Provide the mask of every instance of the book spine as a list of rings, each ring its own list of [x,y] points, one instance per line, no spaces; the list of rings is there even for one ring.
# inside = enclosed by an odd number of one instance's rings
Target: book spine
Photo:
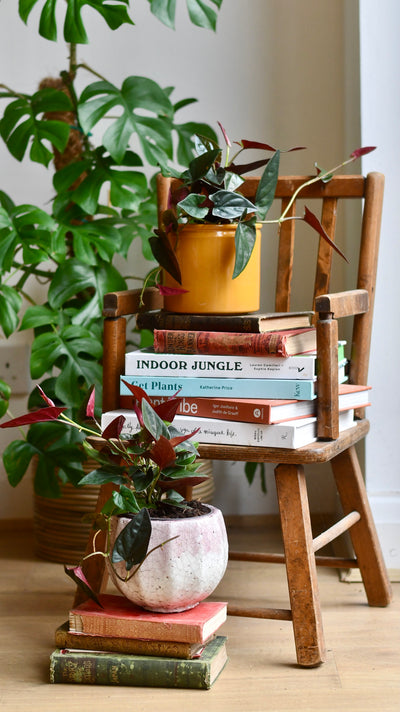
[[[287,378],[310,379],[314,378],[316,357],[312,355],[289,356],[287,359],[274,356],[241,356],[185,354],[185,357],[169,353],[151,353],[138,350],[127,353],[125,357],[125,374],[138,376],[145,375],[176,377],[191,377],[244,378]]]
[[[231,315],[227,316],[190,314],[184,314],[169,312],[142,312],[137,315],[136,320],[136,324],[139,329],[145,329],[152,330],[156,329],[185,330],[196,329],[194,330],[235,331],[242,333],[258,333],[260,322],[258,317],[253,315]]]
[[[236,355],[272,355],[285,358],[289,355],[286,348],[287,335],[280,332],[272,332],[252,334],[242,334],[226,332],[171,330],[160,330],[154,329],[154,348],[156,352],[163,353],[186,354],[195,353],[199,354]]]
[[[208,662],[181,660],[168,658],[158,659],[158,658],[96,653],[88,651],[71,652],[67,650],[61,650],[52,652],[50,659],[50,683],[59,683],[140,686],[178,688],[208,689],[211,685],[210,672],[210,666]]]
[[[281,401],[276,399],[276,407],[273,399],[249,399],[195,398],[182,397],[176,415],[188,415],[205,418],[212,418],[262,424],[267,425],[282,420],[296,419],[300,417],[310,417],[316,414],[316,401]],[[121,395],[121,408],[128,407],[132,404],[128,397]],[[151,403],[155,406],[168,399],[161,397],[150,397]]]
[[[179,392],[179,397],[203,397],[246,398],[266,398],[304,400],[312,400],[315,396],[315,380],[283,379],[265,379],[227,378],[223,379],[213,378],[192,378],[188,377],[178,378],[160,377],[156,378],[126,375],[121,377],[120,395],[130,395],[130,391],[123,381],[143,388],[149,396],[166,395],[172,396]]]
[[[259,425],[244,422],[192,417],[188,416],[175,416],[174,423],[181,433],[185,435],[199,429],[193,439],[197,442],[209,444],[214,443],[233,445],[290,448],[297,447],[299,422],[301,425],[302,435],[308,443],[316,438],[316,417],[269,425]],[[126,419],[123,426],[122,434],[132,435],[140,428],[136,415],[133,411],[125,413]],[[103,430],[115,417],[115,411],[102,414],[101,425]]]
[[[164,641],[133,639],[124,637],[118,638],[78,634],[70,633],[66,628],[61,628],[56,630],[55,641],[57,648],[66,648],[85,649],[119,653],[188,659],[198,656],[205,646],[200,645],[195,645],[184,643]]]
[[[135,620],[123,617],[102,616],[72,609],[69,613],[69,631],[79,635],[86,635],[108,637],[122,637],[184,643],[199,644],[204,642],[203,630],[204,626],[202,622],[188,624],[184,622],[171,624],[167,621],[161,621]],[[132,411],[132,416],[136,414]]]

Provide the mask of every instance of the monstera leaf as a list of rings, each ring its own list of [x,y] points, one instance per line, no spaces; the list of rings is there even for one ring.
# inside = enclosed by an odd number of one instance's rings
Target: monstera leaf
[[[106,81],[96,82],[86,87],[81,95],[78,106],[78,115],[83,130],[88,133],[111,111],[123,112],[113,121],[104,134],[102,140],[104,146],[117,163],[122,163],[131,135],[137,133],[145,158],[152,165],[164,164],[167,159],[172,159],[173,148],[171,135],[173,108],[167,93],[155,81],[139,76],[130,76],[123,83],[121,89]],[[143,111],[149,112],[154,115],[144,115]]]
[[[7,338],[16,331],[19,321],[18,313],[22,305],[22,298],[14,288],[4,284],[0,284],[0,325],[3,330],[4,334]]]
[[[30,153],[31,160],[47,166],[52,158],[54,153],[43,143],[46,141],[53,145],[62,153],[65,149],[70,131],[69,125],[62,121],[39,118],[46,112],[57,112],[70,111],[72,107],[70,100],[64,92],[53,89],[48,88],[40,90],[31,96],[20,96],[7,105],[0,123],[0,133],[10,152],[17,160],[22,161],[29,144],[31,144]]]
[[[33,378],[39,378],[47,372],[51,372],[52,366],[59,366],[60,372],[56,381],[55,389],[57,397],[62,401],[75,406],[80,396],[79,391],[82,381],[89,387],[92,383],[101,383],[101,367],[97,362],[102,354],[102,346],[100,342],[94,339],[90,331],[82,326],[74,325],[68,325],[55,332],[53,330],[41,334],[33,341],[31,356],[31,373]]]
[[[127,6],[129,6],[129,0],[19,0],[19,15],[25,23],[34,7],[39,1],[43,6],[40,17],[39,28],[40,35],[49,40],[57,41],[57,12],[59,8],[66,8],[64,24],[64,38],[66,42],[77,43],[88,43],[88,38],[81,14],[84,6],[88,6],[100,14],[113,31],[125,23],[133,24],[127,13]]]
[[[217,12],[213,7],[213,5],[219,9],[222,4],[222,0],[186,0],[186,4],[191,22],[197,26],[216,31]],[[176,0],[149,0],[152,13],[162,22],[167,26],[174,29],[175,25]]]
[[[66,476],[72,482],[77,483],[82,475],[81,463],[85,457],[83,452],[77,445],[82,441],[83,437],[80,433],[58,422],[50,422],[48,423],[35,423],[30,426],[26,440],[17,440],[10,443],[3,453],[3,460],[10,484],[15,487],[22,479],[33,458],[35,458],[37,464],[35,469],[34,484],[35,492],[41,496],[48,497],[60,497],[60,489],[57,477],[57,471],[61,478]]]

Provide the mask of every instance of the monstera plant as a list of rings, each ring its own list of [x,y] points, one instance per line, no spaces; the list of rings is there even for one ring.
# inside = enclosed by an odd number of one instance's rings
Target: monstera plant
[[[132,24],[129,0],[20,0],[17,9],[22,22],[32,22],[31,11],[40,7],[39,34],[51,42],[57,40],[63,24],[63,38],[68,45],[69,63],[56,77],[43,78],[34,94],[27,94],[23,88],[12,87],[3,79],[0,85],[0,98],[4,108],[0,124],[0,136],[15,159],[22,161],[25,156],[46,168],[54,161],[53,189],[47,210],[32,204],[17,205],[7,193],[0,189],[0,323],[4,337],[8,338],[18,330],[33,329],[30,367],[32,378],[43,383],[47,393],[60,405],[68,404],[72,415],[77,414],[91,384],[100,389],[102,348],[101,315],[103,295],[107,292],[126,288],[126,281],[112,261],[116,254],[126,257],[134,239],[141,242],[142,254],[151,261],[148,236],[156,223],[154,180],[146,177],[174,160],[185,164],[192,150],[192,135],[199,132],[212,138],[216,135],[207,125],[177,121],[178,112],[195,99],[173,100],[174,89],[162,87],[150,78],[132,75],[117,86],[77,59],[77,46],[89,41],[90,20],[97,12],[113,32],[125,24]],[[82,474],[76,443],[82,439],[79,431],[69,432],[61,422],[32,423],[24,440],[16,440],[6,448],[4,459],[11,484],[16,485],[24,475],[28,462],[24,442],[36,455],[35,492],[45,496],[58,496],[60,480],[76,483]],[[200,27],[214,29],[222,0],[186,0],[191,21]],[[168,0],[150,0],[150,11],[170,28],[174,25],[175,3]],[[91,80],[79,94],[75,85],[78,72]],[[93,133],[99,122],[107,124],[99,142],[95,143]],[[37,284],[41,285],[41,298],[37,302]],[[28,403],[33,409],[36,405],[34,394]],[[137,149],[131,149],[132,138]]]

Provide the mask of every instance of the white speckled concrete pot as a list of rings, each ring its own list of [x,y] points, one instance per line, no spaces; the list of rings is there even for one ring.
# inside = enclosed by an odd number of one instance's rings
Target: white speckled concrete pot
[[[193,607],[212,593],[222,578],[226,569],[228,557],[228,542],[224,520],[220,510],[208,504],[209,514],[181,519],[152,519],[152,532],[148,550],[172,537],[178,537],[151,553],[134,576],[127,582],[120,581],[109,564],[108,566],[110,575],[117,589],[132,602],[146,609],[159,612],[177,612]],[[123,517],[113,517],[111,529],[111,546],[122,529],[131,520]],[[120,576],[124,577],[126,573],[124,562],[112,564]]]

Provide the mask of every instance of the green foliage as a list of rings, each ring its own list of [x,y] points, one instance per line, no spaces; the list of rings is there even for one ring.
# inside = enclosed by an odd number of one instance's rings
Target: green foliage
[[[63,152],[66,146],[70,131],[70,127],[65,122],[37,117],[47,112],[69,111],[72,107],[70,101],[65,93],[54,89],[43,89],[30,96],[20,96],[7,105],[0,123],[0,134],[7,145],[9,151],[20,162],[23,158],[30,142],[30,159],[47,166],[53,156],[52,151],[44,145],[43,141],[49,142],[55,146],[58,151]],[[5,94],[1,96],[12,96],[12,94]]]
[[[9,403],[9,399],[11,394],[11,390],[7,383],[0,378],[0,418],[7,412]]]
[[[84,437],[79,433],[58,422],[50,422],[48,423],[35,423],[30,426],[26,440],[15,440],[8,445],[3,454],[3,460],[10,484],[14,487],[21,481],[33,459],[35,460],[34,488],[36,493],[45,497],[60,497],[59,481],[68,481],[77,484],[82,474],[81,463],[84,459],[84,452],[78,447]]]
[[[39,27],[39,34],[49,40],[56,41],[58,36],[57,25],[57,9],[61,7],[65,8],[65,16],[63,28],[63,34],[66,42],[75,43],[88,43],[88,37],[81,14],[83,7],[88,6],[100,14],[113,31],[125,23],[134,24],[127,14],[127,10],[125,6],[129,5],[129,0],[112,0],[111,4],[109,0],[65,0],[29,0],[19,0],[19,13],[22,20],[26,23],[33,8],[38,2],[43,5],[40,16]]]
[[[172,101],[173,87],[164,88],[148,77],[130,76],[117,86],[79,62],[76,56],[76,45],[88,42],[91,19],[100,15],[111,30],[134,23],[130,16],[131,0],[18,0],[18,12],[24,23],[32,20],[34,10],[38,12],[40,36],[55,42],[62,34],[70,45],[70,65],[61,71],[63,88],[42,88],[31,94],[0,84],[0,100],[5,106],[0,122],[0,135],[11,155],[20,162],[27,158],[47,168],[55,157],[54,192],[45,209],[30,204],[16,205],[10,196],[0,190],[0,324],[4,337],[9,338],[18,330],[34,329],[30,366],[32,377],[51,384],[52,395],[61,406],[67,403],[73,417],[79,412],[92,384],[101,392],[102,329],[101,320],[103,297],[106,292],[127,289],[126,281],[114,264],[115,255],[126,257],[136,239],[146,260],[153,260],[148,237],[157,221],[154,177],[148,178],[149,172],[193,156],[193,133],[198,132],[215,139],[215,133],[205,124],[177,120],[177,113],[196,100],[191,98]],[[42,496],[58,495],[60,477],[77,482],[77,472],[81,473],[80,458],[71,458],[75,443],[56,444],[48,440],[53,432],[49,423],[30,424],[26,440],[14,441],[3,456],[12,485],[19,482],[33,456],[39,456],[34,489]],[[198,26],[213,29],[222,0],[188,0],[187,5],[191,21]],[[151,12],[162,21],[175,19],[174,2],[160,0],[151,4]],[[0,417],[6,413],[9,396],[8,386],[0,381]],[[78,92],[76,84],[83,68],[97,78]],[[37,284],[46,295],[37,301]],[[93,140],[102,131],[100,141]],[[71,141],[75,150],[69,154]]]
[[[200,27],[207,28],[212,30],[216,29],[217,14],[216,10],[211,6],[215,5],[219,9],[222,4],[222,0],[186,0],[187,7],[190,19],[192,23]],[[151,11],[168,27],[175,29],[176,0],[149,0],[151,7]]]

